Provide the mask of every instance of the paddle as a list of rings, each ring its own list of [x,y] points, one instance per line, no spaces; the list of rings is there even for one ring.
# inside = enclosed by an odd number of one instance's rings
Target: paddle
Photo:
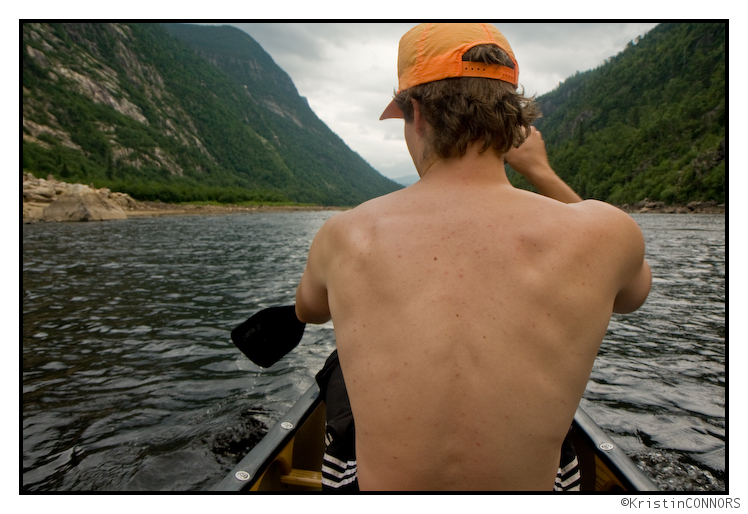
[[[294,305],[289,306],[271,307],[259,311],[231,332],[232,340],[239,350],[253,362],[259,366],[266,368],[270,367],[298,345],[302,337],[306,324],[297,319]]]

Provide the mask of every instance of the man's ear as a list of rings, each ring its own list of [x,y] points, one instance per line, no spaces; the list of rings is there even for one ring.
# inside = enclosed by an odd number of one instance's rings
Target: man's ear
[[[420,108],[419,104],[417,100],[411,98],[411,102],[413,106],[413,121],[415,130],[417,134],[421,137],[423,137],[425,133],[427,124],[428,124],[420,112]]]

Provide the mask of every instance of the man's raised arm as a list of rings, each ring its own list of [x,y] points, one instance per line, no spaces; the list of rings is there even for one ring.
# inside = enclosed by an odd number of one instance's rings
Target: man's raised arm
[[[531,132],[525,141],[517,148],[512,148],[506,155],[506,160],[512,167],[516,171],[525,177],[543,195],[565,203],[574,203],[583,201],[555,172],[550,166],[541,133],[535,127],[531,127]]]

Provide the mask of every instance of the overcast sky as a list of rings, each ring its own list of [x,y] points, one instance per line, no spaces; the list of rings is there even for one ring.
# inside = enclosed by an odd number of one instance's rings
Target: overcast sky
[[[378,121],[379,116],[390,100],[397,83],[397,55],[399,39],[415,23],[225,23],[241,29],[254,38],[292,79],[300,95],[305,97],[316,114],[355,151],[383,175],[394,178],[415,174],[403,137],[403,122],[399,120]],[[496,23],[512,47],[520,67],[520,84],[528,95],[545,93],[576,72],[595,68],[624,49],[626,44],[654,27],[655,23]]]

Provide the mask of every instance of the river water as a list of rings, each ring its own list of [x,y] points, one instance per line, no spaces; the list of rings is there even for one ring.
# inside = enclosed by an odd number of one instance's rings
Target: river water
[[[334,346],[333,325],[309,326],[299,347],[271,369],[261,370],[238,352],[230,341],[230,330],[261,308],[292,303],[312,237],[332,212],[299,212],[145,218],[97,223],[23,225],[22,346],[22,491],[187,491],[208,489],[222,478],[309,386]],[[648,258],[654,273],[653,289],[645,306],[632,315],[613,316],[582,402],[584,408],[664,490],[725,490],[725,335],[725,215],[635,215],[646,237]]]

